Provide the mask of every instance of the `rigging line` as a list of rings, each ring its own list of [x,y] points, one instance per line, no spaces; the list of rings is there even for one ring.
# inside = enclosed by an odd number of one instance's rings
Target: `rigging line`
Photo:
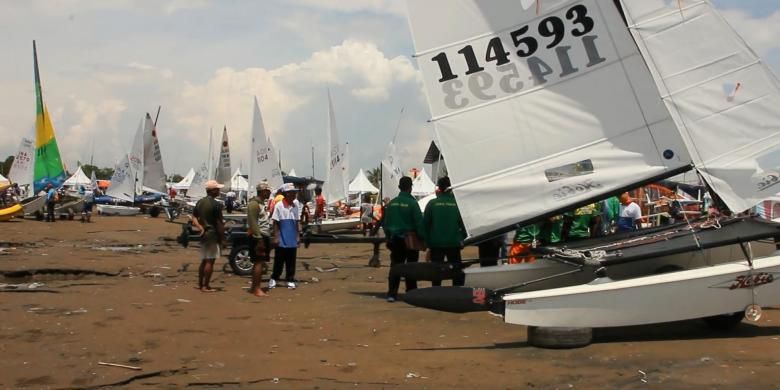
[[[399,116],[394,133],[392,140],[393,144],[395,144],[400,129],[400,125],[403,118],[403,114],[406,106],[402,106],[400,111]]]

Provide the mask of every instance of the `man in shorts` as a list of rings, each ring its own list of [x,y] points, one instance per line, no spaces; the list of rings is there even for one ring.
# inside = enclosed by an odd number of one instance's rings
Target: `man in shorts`
[[[193,225],[201,231],[201,255],[202,260],[199,268],[198,283],[198,288],[203,292],[213,292],[217,290],[210,288],[210,280],[213,272],[213,268],[216,258],[220,256],[220,246],[224,240],[224,224],[221,205],[215,199],[220,193],[220,188],[225,187],[214,180],[208,180],[205,185],[207,196],[198,201],[193,211]]]
[[[260,288],[263,263],[267,262],[269,258],[271,248],[270,237],[270,219],[265,207],[266,202],[271,194],[270,184],[266,181],[263,181],[257,185],[257,195],[249,200],[247,204],[247,216],[250,256],[253,263],[252,278],[252,284],[249,291],[252,294],[259,297],[263,297],[268,295]]]

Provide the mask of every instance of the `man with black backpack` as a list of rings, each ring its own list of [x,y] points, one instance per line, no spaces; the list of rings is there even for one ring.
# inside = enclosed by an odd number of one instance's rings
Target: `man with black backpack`
[[[216,258],[220,256],[220,247],[223,243],[224,239],[224,225],[221,205],[215,199],[220,193],[220,188],[225,187],[214,180],[208,180],[205,185],[207,196],[198,201],[193,211],[193,226],[201,231],[201,255],[202,260],[199,268],[198,283],[198,288],[203,292],[213,292],[217,290],[210,288],[210,280],[213,272],[213,268]]]

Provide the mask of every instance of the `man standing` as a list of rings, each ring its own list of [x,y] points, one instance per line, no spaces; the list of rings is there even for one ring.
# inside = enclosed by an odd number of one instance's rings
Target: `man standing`
[[[225,198],[225,202],[226,210],[228,214],[232,213],[235,205],[234,203],[236,200],[236,194],[235,192],[231,190],[226,193]]]
[[[275,247],[275,255],[272,274],[269,283],[269,289],[275,288],[282,272],[283,268],[286,268],[286,279],[288,289],[296,289],[295,276],[296,261],[300,230],[299,229],[299,221],[300,215],[298,203],[295,201],[297,190],[292,183],[286,183],[279,188],[284,197],[280,201],[275,204],[271,218],[273,221],[273,243]]]
[[[411,194],[413,180],[405,175],[399,179],[399,195],[388,203],[383,214],[383,221],[385,233],[388,240],[387,245],[390,250],[391,265],[415,262],[419,259],[418,248],[406,248],[406,234],[416,234],[420,239],[424,239],[423,216],[418,203]],[[400,284],[400,277],[391,273],[388,278],[388,285],[387,302],[395,302]],[[406,292],[410,291],[418,287],[415,279],[406,278]]]
[[[262,270],[263,263],[267,262],[269,258],[271,248],[270,237],[270,220],[268,214],[265,209],[265,203],[271,194],[270,185],[267,181],[263,181],[257,185],[257,196],[251,198],[247,204],[247,213],[250,257],[253,263],[252,278],[252,284],[249,292],[259,297],[268,296],[260,287]]]
[[[318,187],[314,189],[315,193],[315,207],[314,220],[316,224],[320,224],[322,220],[326,218],[326,201],[322,193],[322,188]]]
[[[451,183],[449,177],[445,176],[440,178],[437,182],[439,190],[438,196],[427,204],[424,214],[425,235],[428,248],[430,248],[430,260],[435,263],[443,263],[446,256],[447,262],[452,264],[458,275],[453,278],[453,286],[462,286],[465,281],[465,275],[461,272],[462,264],[461,252],[462,242],[466,235],[463,223],[454,195],[451,190]],[[441,280],[432,280],[432,286],[441,286]]]
[[[620,195],[620,201],[619,214],[617,220],[617,232],[626,232],[638,230],[641,225],[641,219],[642,217],[640,208],[631,198],[627,192]]]
[[[220,245],[224,240],[224,224],[222,212],[222,208],[215,198],[219,196],[220,190],[224,186],[218,183],[214,180],[208,180],[205,185],[207,196],[198,201],[193,211],[193,225],[201,231],[201,255],[202,260],[199,268],[198,283],[198,288],[203,292],[212,292],[217,291],[210,287],[210,280],[213,272],[213,268],[216,258],[220,256]]]
[[[91,214],[95,199],[95,190],[89,187],[84,188],[82,217],[81,222],[91,222]]]
[[[55,205],[58,199],[58,194],[56,190],[51,183],[48,183],[46,187],[46,205],[47,209],[46,220],[48,222],[56,222],[54,211]]]

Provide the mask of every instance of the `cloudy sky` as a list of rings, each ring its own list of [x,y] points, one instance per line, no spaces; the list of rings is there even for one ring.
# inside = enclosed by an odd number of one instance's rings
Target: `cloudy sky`
[[[132,136],[143,115],[162,106],[158,129],[167,173],[183,173],[206,160],[210,128],[217,138],[226,124],[231,142],[234,166],[243,165],[246,172],[253,94],[259,98],[268,134],[281,150],[283,169],[311,175],[311,147],[315,148],[315,175],[323,176],[327,110],[326,89],[331,89],[341,138],[350,143],[351,170],[374,168],[398,128],[397,140],[404,169],[421,166],[423,155],[433,135],[426,123],[429,115],[416,65],[411,55],[414,51],[402,0],[264,0],[260,1],[150,0],[0,0],[0,40],[3,57],[0,67],[0,159],[14,153],[23,135],[31,138],[35,111],[32,63],[32,39],[37,40],[45,100],[50,110],[62,154],[69,168],[94,156],[95,165],[109,166],[130,147]],[[765,0],[714,0],[716,7],[780,75],[780,2]]]

